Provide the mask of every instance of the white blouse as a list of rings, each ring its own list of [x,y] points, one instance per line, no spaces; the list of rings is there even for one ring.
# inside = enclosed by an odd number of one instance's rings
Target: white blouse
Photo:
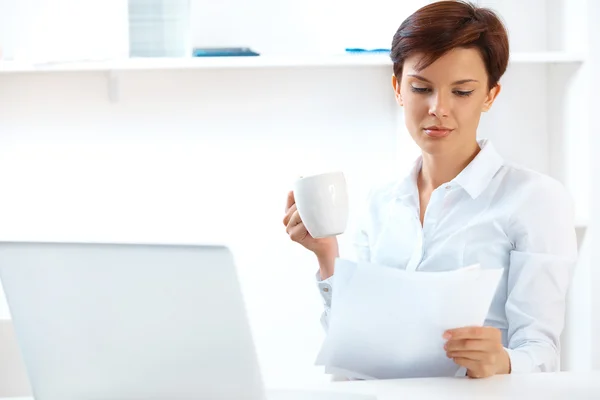
[[[571,197],[559,182],[545,175],[506,163],[488,140],[479,140],[481,150],[475,158],[456,178],[433,191],[421,227],[419,198],[416,180],[423,159],[418,159],[408,177],[371,191],[356,236],[357,259],[412,271],[436,271],[451,270],[478,263],[484,268],[502,268],[504,273],[484,324],[501,329],[504,346],[509,354],[513,373],[559,370],[560,338],[564,323],[566,294],[577,257],[577,245]],[[331,297],[335,287],[335,275],[317,283],[326,306],[321,321],[327,330]]]

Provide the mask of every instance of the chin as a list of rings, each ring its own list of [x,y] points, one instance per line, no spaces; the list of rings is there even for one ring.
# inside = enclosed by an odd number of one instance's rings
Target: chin
[[[431,137],[421,131],[419,135],[415,139],[414,135],[413,138],[422,151],[431,154],[439,154],[443,153],[448,150],[449,146],[451,146],[452,139],[454,132],[452,132],[448,135],[443,137]]]

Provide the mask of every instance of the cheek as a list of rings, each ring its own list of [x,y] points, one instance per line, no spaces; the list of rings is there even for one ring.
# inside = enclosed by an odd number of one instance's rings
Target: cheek
[[[429,112],[429,108],[426,96],[420,96],[413,93],[408,93],[407,95],[403,95],[404,103],[404,112],[406,120],[411,123],[418,124],[427,116]]]
[[[467,101],[457,104],[454,110],[454,117],[459,126],[468,127],[472,126],[477,124],[480,118],[482,110],[482,103],[477,99],[472,99],[471,101]]]

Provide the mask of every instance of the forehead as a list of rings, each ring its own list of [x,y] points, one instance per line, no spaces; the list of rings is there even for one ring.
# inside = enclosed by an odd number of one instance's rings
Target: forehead
[[[421,70],[415,69],[423,54],[416,54],[406,59],[403,68],[403,75],[416,74],[426,77],[431,80],[442,82],[449,81],[451,82],[468,78],[472,79],[485,80],[487,77],[487,73],[483,59],[478,49],[474,48],[455,48],[444,54],[429,66]]]

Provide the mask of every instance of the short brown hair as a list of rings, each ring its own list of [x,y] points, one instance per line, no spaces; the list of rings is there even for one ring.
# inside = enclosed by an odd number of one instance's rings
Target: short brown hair
[[[509,56],[509,45],[507,32],[503,23],[494,11],[463,1],[448,0],[434,3],[424,6],[405,19],[393,37],[391,52],[391,57],[395,76],[400,80],[402,73],[403,65],[406,59],[416,53],[422,53],[424,57],[417,63],[416,68],[420,70],[427,67],[447,52],[455,48],[477,48],[482,55],[488,75],[488,88],[495,87],[507,68]]]

